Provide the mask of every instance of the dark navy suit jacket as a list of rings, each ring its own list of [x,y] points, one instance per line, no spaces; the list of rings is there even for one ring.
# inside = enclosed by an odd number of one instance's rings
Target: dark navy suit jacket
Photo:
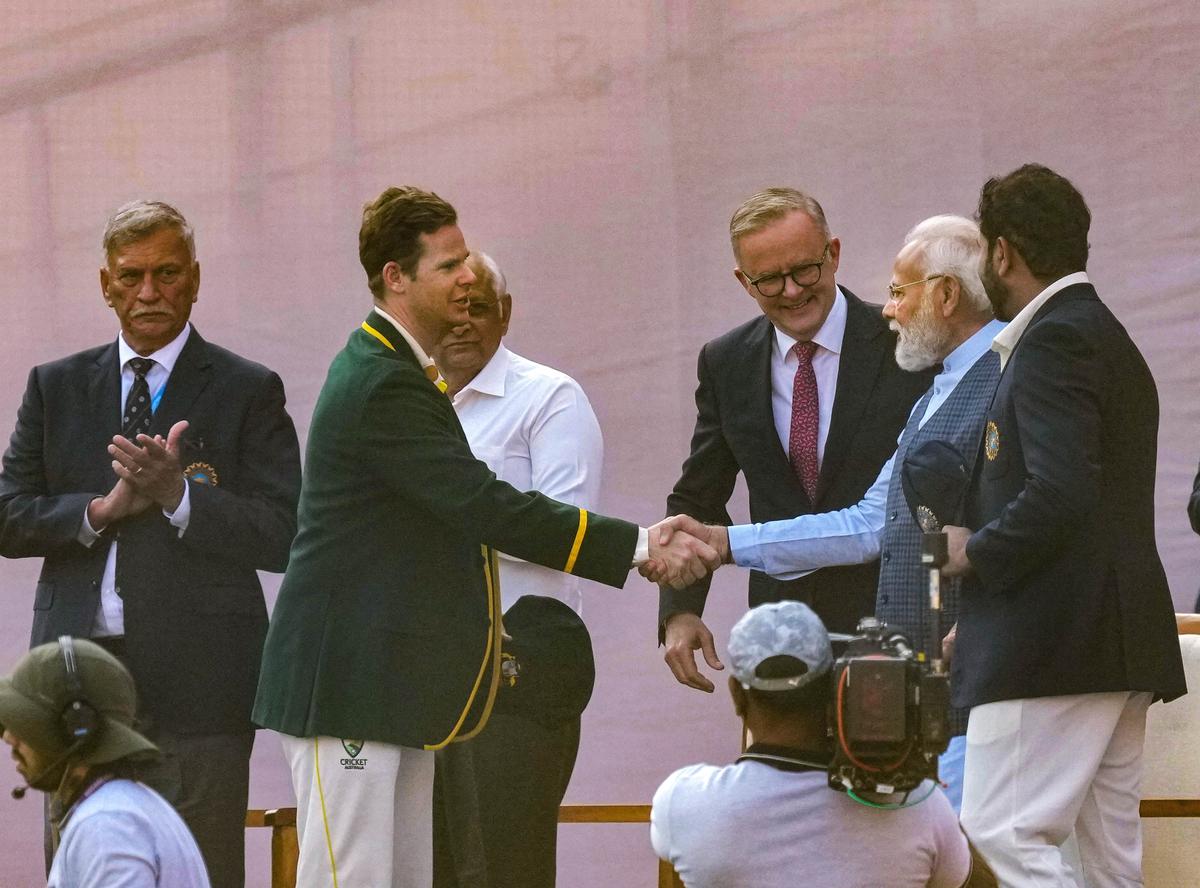
[[[698,361],[697,417],[690,453],[666,505],[668,514],[686,513],[706,523],[731,524],[726,507],[739,472],[745,476],[752,522],[764,522],[843,508],[858,503],[893,450],[915,400],[929,387],[934,372],[908,373],[896,366],[894,352],[896,340],[877,306],[865,304],[843,287],[847,302],[847,318],[830,429],[827,438],[815,502],[810,500],[792,469],[774,424],[771,402],[771,358],[775,328],[761,315],[703,346]],[[811,604],[832,632],[853,632],[860,617],[874,612],[879,565],[871,564],[826,568],[796,580],[780,581],[759,572],[750,572],[749,606],[780,600],[799,600]],[[664,588],[660,594],[660,637],[663,621],[675,612],[702,613],[708,590],[708,580],[681,592]]]
[[[283,571],[295,529],[300,480],[299,448],[293,423],[286,412],[283,385],[276,373],[203,340],[194,327],[172,371],[150,432],[165,435],[177,420],[189,420],[181,455],[189,476],[190,520],[182,539],[157,506],[104,530],[118,542],[117,585],[122,598],[129,664],[142,702],[161,728],[187,733],[229,733],[247,730],[267,623],[266,608],[256,570]],[[108,546],[103,538],[87,548],[76,539],[88,502],[108,492],[116,482],[106,447],[121,430],[120,371],[116,341],[32,369],[0,477],[0,555],[44,558],[35,596],[31,644],[38,645],[64,634],[88,638],[97,609]]]
[[[966,549],[975,574],[963,585],[952,684],[955,705],[967,707],[1001,700],[1124,690],[1151,691],[1168,701],[1186,692],[1172,602],[1155,541],[1154,502],[1158,420],[1158,397],[1151,373],[1129,335],[1088,284],[1076,284],[1052,296],[1034,316],[1004,368],[988,417],[967,512],[968,526],[976,529]]]

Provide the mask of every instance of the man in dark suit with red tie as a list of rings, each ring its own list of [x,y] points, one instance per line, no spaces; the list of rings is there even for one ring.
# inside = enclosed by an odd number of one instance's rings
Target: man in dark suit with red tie
[[[752,522],[762,522],[848,507],[860,499],[892,452],[915,400],[929,387],[933,371],[909,373],[896,366],[895,339],[878,306],[866,304],[836,282],[841,243],[831,232],[820,204],[808,195],[791,188],[770,188],[753,195],[736,210],[729,225],[737,278],[763,314],[704,345],[698,360],[697,418],[690,453],[666,505],[668,514],[685,513],[706,523],[731,524],[726,507],[739,472],[745,476]],[[826,568],[796,580],[780,581],[752,571],[749,583],[749,606],[791,598],[810,604],[832,632],[853,632],[860,617],[874,612],[878,564]],[[711,693],[712,682],[697,670],[693,652],[700,648],[710,666],[720,669],[711,634],[701,618],[709,586],[708,579],[680,592],[664,587],[660,596],[659,630],[668,663],[679,682]]]
[[[0,555],[44,558],[35,596],[32,642],[35,646],[65,635],[91,639],[122,660],[134,677],[139,699],[139,728],[165,752],[160,762],[140,775],[174,805],[197,839],[214,888],[236,888],[244,882],[244,823],[253,728],[249,719],[268,617],[256,570],[283,571],[295,528],[300,479],[298,443],[278,374],[202,339],[188,321],[201,279],[191,227],[178,211],[163,203],[136,201],[118,209],[106,226],[100,282],[104,301],[116,314],[122,331],[115,341],[32,369],[0,477]]]

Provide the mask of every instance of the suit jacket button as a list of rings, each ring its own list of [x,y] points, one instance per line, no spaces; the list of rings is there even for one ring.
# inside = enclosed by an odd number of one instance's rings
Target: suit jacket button
[[[880,603],[886,605],[889,601],[889,595],[886,593],[882,593],[880,596]]]
[[[893,511],[890,515],[888,520],[893,521],[897,520],[897,512]]]
[[[882,559],[885,563],[890,561],[890,551],[885,550],[882,554]]]

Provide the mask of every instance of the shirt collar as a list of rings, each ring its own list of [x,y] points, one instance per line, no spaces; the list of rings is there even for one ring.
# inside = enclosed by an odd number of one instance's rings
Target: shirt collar
[[[376,304],[374,311],[388,322],[402,337],[410,347],[414,355],[423,369],[434,365],[434,361],[419,344],[409,331],[398,321]]]
[[[506,377],[511,354],[501,342],[492,357],[470,382],[468,382],[459,392],[473,391],[482,394],[498,397],[503,397],[505,393]]]
[[[1033,317],[1050,298],[1065,288],[1078,284],[1090,284],[1090,280],[1084,270],[1060,278],[1048,286],[1024,307],[1018,313],[1001,333],[996,336],[991,347],[1000,355],[1002,368],[1006,363]]]
[[[837,286],[830,311],[821,327],[811,340],[820,347],[835,354],[840,354],[845,333],[847,318],[847,302],[841,289]],[[774,327],[775,335],[775,344],[779,355],[785,359],[798,340],[783,332],[778,327]]]
[[[175,364],[188,339],[191,329],[191,325],[188,321],[180,333],[169,343],[146,357],[164,368],[169,376]],[[127,343],[122,332],[118,337],[118,346],[120,366],[123,370],[130,359],[141,356]]]
[[[993,341],[1005,328],[1005,322],[993,320],[983,326],[953,350],[943,361],[943,371],[948,374],[960,375],[975,364],[978,359],[992,346]]]

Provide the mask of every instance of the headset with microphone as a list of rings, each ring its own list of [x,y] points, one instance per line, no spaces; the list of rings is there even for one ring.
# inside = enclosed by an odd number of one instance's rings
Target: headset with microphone
[[[11,792],[12,798],[21,800],[30,788],[75,754],[91,744],[99,732],[101,721],[99,713],[85,696],[77,664],[73,639],[68,635],[61,635],[58,640],[66,675],[67,700],[58,716],[58,729],[61,739],[67,744],[67,748],[60,756],[27,780],[25,785],[14,788]]]

